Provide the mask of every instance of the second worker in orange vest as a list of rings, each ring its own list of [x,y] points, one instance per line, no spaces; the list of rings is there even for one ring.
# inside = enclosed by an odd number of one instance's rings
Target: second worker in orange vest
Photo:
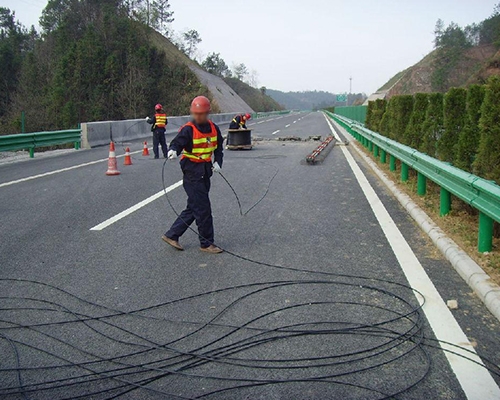
[[[223,158],[223,139],[219,127],[207,118],[211,110],[210,102],[205,96],[199,96],[194,99],[191,105],[191,112],[193,120],[182,127],[171,143],[168,158],[173,159],[182,154],[180,163],[183,174],[183,186],[188,196],[187,207],[180,215],[169,230],[162,236],[163,240],[178,250],[184,250],[179,243],[179,239],[186,231],[191,224],[196,221],[202,251],[214,254],[223,252],[220,248],[214,245],[214,228],[209,193],[211,184],[210,179],[214,171],[219,172],[222,166]]]
[[[153,126],[151,129],[153,133],[153,150],[155,159],[159,159],[159,145],[161,145],[163,156],[167,158],[168,149],[165,136],[166,130],[166,126],[168,125],[168,121],[166,113],[165,113],[161,104],[157,104],[155,107],[155,116],[152,118],[147,117],[146,121]]]

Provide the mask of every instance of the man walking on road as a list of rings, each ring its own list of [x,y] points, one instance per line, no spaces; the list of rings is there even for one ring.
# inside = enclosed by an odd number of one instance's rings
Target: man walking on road
[[[167,116],[163,109],[162,104],[157,104],[155,107],[155,116],[152,118],[147,117],[146,121],[153,126],[151,129],[153,133],[153,150],[155,159],[159,159],[159,145],[161,145],[162,151],[165,158],[167,158],[168,147],[167,147],[165,135],[166,127],[168,124]]]
[[[180,164],[183,174],[183,186],[188,196],[187,207],[180,215],[169,230],[161,237],[165,242],[178,250],[184,250],[178,241],[192,223],[196,221],[202,251],[213,254],[222,253],[222,249],[214,245],[214,233],[213,220],[209,195],[210,187],[210,179],[214,172],[220,172],[223,160],[223,140],[220,129],[208,118],[211,108],[209,99],[203,96],[198,96],[191,103],[191,113],[193,120],[182,127],[177,135],[170,144],[169,159],[175,159],[182,153]],[[212,164],[212,155],[215,159]]]
[[[235,116],[230,124],[229,129],[233,130],[238,129],[247,129],[246,124],[247,121],[251,119],[251,115],[247,113],[248,114],[243,115],[239,115]]]

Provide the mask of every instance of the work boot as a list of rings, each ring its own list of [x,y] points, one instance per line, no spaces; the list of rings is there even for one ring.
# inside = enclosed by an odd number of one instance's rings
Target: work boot
[[[209,247],[201,247],[200,250],[204,252],[206,252],[212,254],[218,254],[223,252],[223,250],[218,247],[214,245],[210,245]]]
[[[184,249],[180,244],[179,242],[170,238],[163,234],[162,239],[164,241],[171,246],[180,251],[183,251]]]

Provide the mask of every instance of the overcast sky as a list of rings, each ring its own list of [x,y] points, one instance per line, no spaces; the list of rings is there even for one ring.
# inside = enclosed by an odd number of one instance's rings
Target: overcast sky
[[[396,73],[417,62],[432,49],[433,31],[438,18],[463,25],[481,21],[490,15],[498,0],[307,0],[170,0],[175,16],[174,29],[179,32],[189,29],[196,29],[201,35],[200,53],[219,52],[229,65],[235,62],[244,62],[250,69],[257,70],[259,84],[271,88],[288,91],[305,90],[325,90],[335,92],[349,91],[349,76],[353,76],[353,91],[371,93],[381,86]],[[41,0],[0,0],[0,5],[15,10],[18,18],[25,25],[37,24],[38,18],[47,1]]]

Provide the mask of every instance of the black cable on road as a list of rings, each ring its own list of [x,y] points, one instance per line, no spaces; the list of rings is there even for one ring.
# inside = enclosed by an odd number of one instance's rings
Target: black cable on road
[[[225,249],[230,256],[248,263],[300,275],[300,279],[257,282],[224,287],[126,311],[106,306],[47,283],[20,279],[0,279],[0,284],[15,290],[16,296],[0,296],[0,347],[4,341],[11,349],[10,355],[0,359],[0,397],[34,399],[50,397],[54,399],[114,399],[139,390],[162,399],[234,398],[275,387],[326,393],[331,397],[346,390],[359,398],[376,399],[396,399],[408,394],[427,378],[431,368],[431,359],[426,348],[440,348],[438,341],[425,335],[425,320],[421,311],[423,296],[408,285],[378,277],[360,276],[280,265],[243,256]],[[262,197],[244,213],[236,191],[227,179],[221,174],[235,196],[242,216],[247,214],[265,199],[279,170],[277,168]],[[209,300],[218,300],[220,311],[196,316],[196,311]],[[162,170],[162,182],[169,207],[178,215],[166,191],[165,176],[166,160]],[[500,377],[499,367],[488,361],[487,369]],[[318,352],[325,343],[336,343]]]

